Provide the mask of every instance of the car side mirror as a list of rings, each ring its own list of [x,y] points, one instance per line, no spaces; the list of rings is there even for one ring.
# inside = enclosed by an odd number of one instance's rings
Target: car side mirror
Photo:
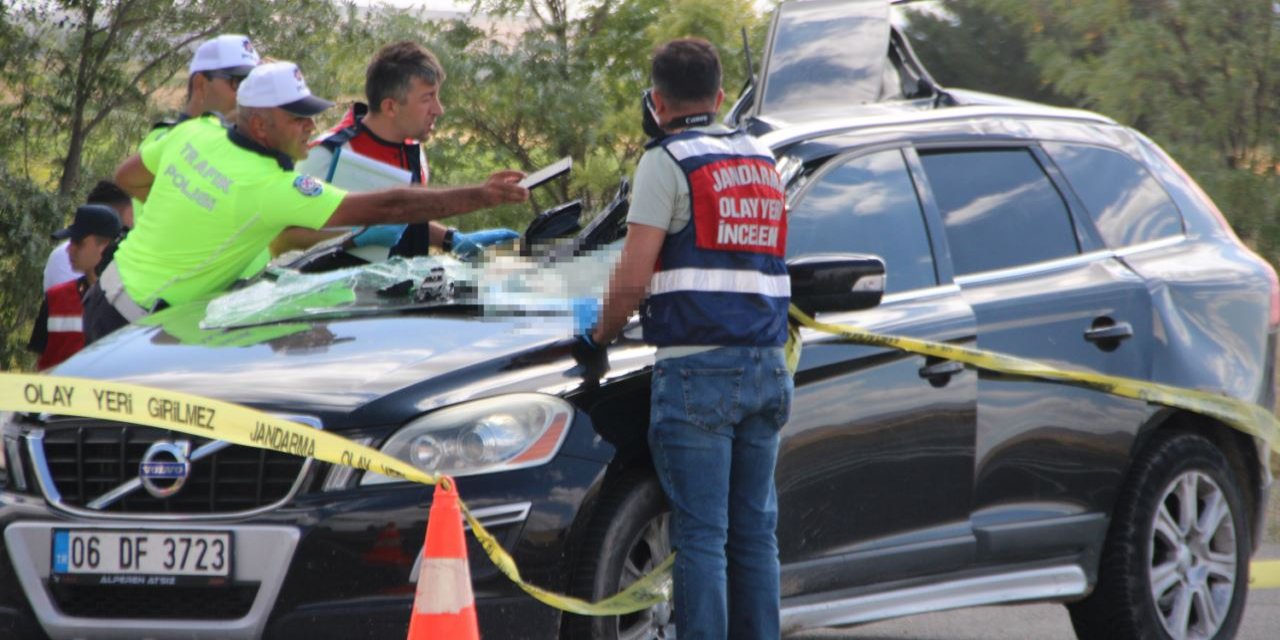
[[[791,259],[787,263],[791,284],[791,302],[809,315],[827,311],[851,311],[871,308],[877,306],[883,297],[885,280],[885,268],[883,260],[879,256],[852,254],[820,254]]]

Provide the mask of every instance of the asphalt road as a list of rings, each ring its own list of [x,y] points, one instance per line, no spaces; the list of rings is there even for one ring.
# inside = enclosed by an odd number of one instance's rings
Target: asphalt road
[[[1041,604],[974,608],[922,615],[875,623],[847,629],[821,629],[788,636],[788,640],[973,640],[1076,640],[1066,609],[1060,605]],[[1280,634],[1280,589],[1253,590],[1249,596],[1242,625],[1237,636],[1238,640],[1275,640]],[[1280,544],[1263,544],[1256,560],[1280,559]]]

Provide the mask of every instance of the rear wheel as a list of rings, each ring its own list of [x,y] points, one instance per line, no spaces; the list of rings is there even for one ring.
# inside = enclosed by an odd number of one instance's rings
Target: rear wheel
[[[664,495],[656,479],[649,475],[636,473],[620,479],[603,496],[586,533],[570,589],[574,595],[593,601],[615,594],[653,569],[671,553],[669,538],[670,514]],[[651,640],[676,638],[671,603],[668,602],[634,614],[614,617],[591,617],[565,614],[565,638],[590,638],[596,640]]]
[[[1154,640],[1203,640],[1234,638],[1245,605],[1248,577],[1249,531],[1241,492],[1223,454],[1202,436],[1184,433],[1162,438],[1144,451],[1120,497],[1099,566],[1098,584],[1089,598],[1069,606],[1073,626],[1081,639],[1106,638]]]

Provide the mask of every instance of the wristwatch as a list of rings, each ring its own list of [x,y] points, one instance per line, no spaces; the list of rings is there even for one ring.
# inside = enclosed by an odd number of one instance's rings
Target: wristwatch
[[[458,230],[450,226],[445,232],[442,238],[441,245],[441,249],[446,252],[450,252],[453,250],[454,238]]]

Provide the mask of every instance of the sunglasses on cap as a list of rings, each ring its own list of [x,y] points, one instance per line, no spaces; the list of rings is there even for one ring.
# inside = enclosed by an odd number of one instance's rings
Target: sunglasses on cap
[[[246,76],[242,75],[235,75],[220,71],[208,71],[204,72],[201,72],[205,77],[211,80],[218,79],[222,79],[228,82],[228,83],[233,89],[237,89]]]

